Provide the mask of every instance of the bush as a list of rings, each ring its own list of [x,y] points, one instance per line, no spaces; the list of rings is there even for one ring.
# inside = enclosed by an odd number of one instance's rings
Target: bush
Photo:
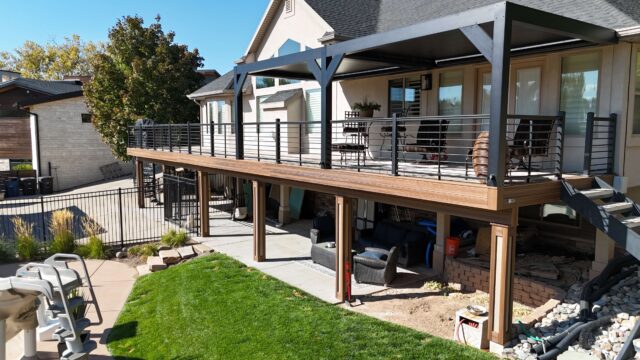
[[[13,248],[4,238],[0,238],[0,261],[2,262],[6,262],[15,261],[16,257],[16,256],[15,252]]]
[[[67,208],[62,210],[53,211],[50,223],[50,230],[53,236],[53,239],[50,246],[50,251],[53,253],[74,253],[75,247],[75,240],[72,231],[73,219],[73,215]]]
[[[127,251],[128,255],[135,256],[146,257],[153,256],[157,255],[158,251],[158,247],[154,244],[146,244],[142,245],[138,245],[130,247]]]
[[[18,258],[23,261],[30,261],[37,258],[40,246],[33,236],[33,224],[25,221],[19,217],[15,217],[11,219],[14,226],[14,230],[16,238]]]
[[[105,248],[101,239],[95,236],[91,236],[86,244],[81,245],[76,247],[75,252],[78,255],[84,258],[91,259],[103,259],[107,258]]]
[[[12,166],[11,169],[16,171],[19,170],[33,170],[33,168],[32,164],[28,164],[24,163],[25,164],[17,164]]]
[[[189,238],[186,232],[182,230],[177,232],[174,229],[170,229],[166,234],[161,237],[161,243],[168,246],[175,247],[180,247],[185,245]]]

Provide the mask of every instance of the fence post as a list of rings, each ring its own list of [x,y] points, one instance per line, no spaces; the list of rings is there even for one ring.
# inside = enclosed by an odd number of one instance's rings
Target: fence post
[[[392,173],[393,177],[398,175],[398,142],[397,119],[397,114],[393,112],[392,117],[392,142],[391,147]]]
[[[46,223],[45,218],[44,203],[44,199],[42,195],[41,194],[40,199],[41,217],[42,233],[42,237],[43,243],[46,243],[47,239],[46,238]]]
[[[275,133],[276,139],[275,137],[276,145],[275,153],[276,159],[276,163],[279,164],[281,163],[281,126],[280,121],[282,121],[278,118],[276,118],[275,128],[276,134]]]
[[[190,122],[187,122],[187,134],[188,150],[188,154],[190,154],[192,153],[191,138],[191,129]]]
[[[173,151],[172,140],[172,125],[170,124],[168,124],[168,138],[169,148],[169,152],[171,152]]]
[[[584,155],[583,174],[585,175],[589,175],[591,171],[591,160],[592,154],[593,136],[594,116],[594,112],[589,112],[587,115],[585,143]]]
[[[120,236],[120,240],[121,248],[124,248],[124,239],[123,218],[122,197],[122,189],[118,187],[118,192],[119,220]],[[140,192],[140,189],[136,190]]]

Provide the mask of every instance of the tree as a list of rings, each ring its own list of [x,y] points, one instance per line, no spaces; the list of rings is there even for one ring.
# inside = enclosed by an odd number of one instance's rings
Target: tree
[[[0,68],[7,69],[20,72],[23,77],[29,78],[49,80],[60,80],[66,75],[90,75],[92,71],[90,64],[92,58],[103,49],[101,43],[85,42],[81,41],[80,37],[74,34],[70,37],[65,37],[63,44],[49,43],[42,45],[38,44],[32,41],[27,41],[19,48],[15,49],[13,53],[5,52],[0,52]]]
[[[196,120],[200,108],[185,96],[201,86],[202,76],[197,72],[197,68],[203,65],[197,49],[189,51],[187,46],[174,43],[174,32],[164,33],[158,17],[154,23],[145,28],[143,18],[126,16],[119,20],[109,33],[109,40],[105,47],[105,52],[97,55],[93,60],[92,64],[94,71],[92,79],[84,87],[84,94],[93,115],[93,122],[103,141],[109,145],[117,158],[127,160],[126,149],[127,127],[140,118],[150,118],[159,123],[184,123]]]

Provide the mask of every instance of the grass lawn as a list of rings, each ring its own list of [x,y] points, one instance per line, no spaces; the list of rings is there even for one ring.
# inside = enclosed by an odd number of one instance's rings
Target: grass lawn
[[[108,339],[108,347],[116,359],[195,359],[462,359],[495,359],[492,355],[442,339],[346,310],[324,302],[221,254],[213,254],[139,279]]]

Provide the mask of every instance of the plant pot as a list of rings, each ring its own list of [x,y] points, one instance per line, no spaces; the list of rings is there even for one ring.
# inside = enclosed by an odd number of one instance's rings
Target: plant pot
[[[369,109],[367,110],[360,110],[360,117],[364,118],[368,118],[373,117],[373,113],[374,111],[373,109]]]

